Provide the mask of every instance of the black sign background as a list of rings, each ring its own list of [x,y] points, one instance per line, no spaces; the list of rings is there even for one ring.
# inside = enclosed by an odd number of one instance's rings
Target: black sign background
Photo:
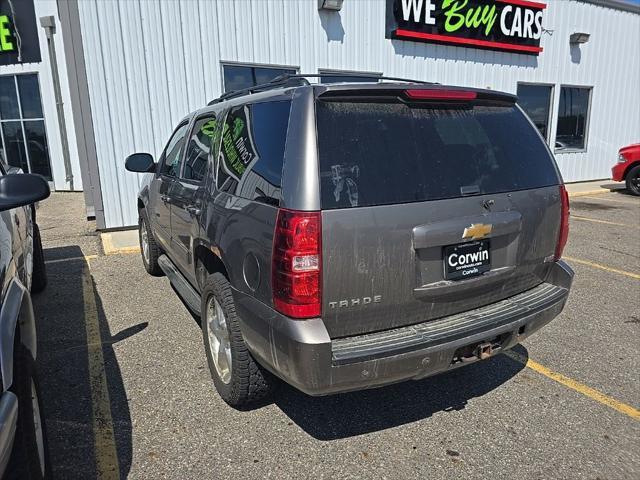
[[[33,0],[12,0],[13,13],[8,0],[0,0],[0,16],[5,15],[9,17],[10,24],[9,28],[12,33],[10,40],[14,45],[15,49],[11,51],[0,51],[0,65],[6,65],[22,63],[35,63],[41,61],[41,56],[39,44],[38,33]],[[15,33],[17,29],[19,33],[21,41],[21,61],[18,60],[18,44]]]
[[[519,53],[538,55],[542,50],[539,39],[505,35],[500,28],[501,14],[505,7],[511,6],[511,10],[507,16],[510,26],[517,8],[523,14],[525,9],[535,13],[542,11],[546,5],[538,2],[514,0],[512,4],[509,0],[467,0],[465,7],[457,12],[463,14],[472,8],[480,8],[495,5],[497,17],[490,33],[486,36],[483,24],[476,28],[463,26],[454,32],[446,32],[445,27],[446,18],[442,0],[431,0],[436,8],[431,13],[431,17],[435,19],[435,25],[424,24],[425,1],[422,2],[422,8],[419,22],[413,22],[413,16],[406,22],[403,17],[403,0],[386,0],[386,38],[423,42],[429,42],[449,44],[464,47],[508,51]],[[465,2],[460,0],[456,3],[462,6]]]

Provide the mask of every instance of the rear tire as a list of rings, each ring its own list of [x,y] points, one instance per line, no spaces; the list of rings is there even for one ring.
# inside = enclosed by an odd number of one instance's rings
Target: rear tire
[[[640,196],[640,165],[636,165],[627,173],[625,181],[627,190],[633,195]]]
[[[140,213],[139,222],[139,239],[143,264],[148,273],[154,276],[161,276],[164,274],[158,263],[158,259],[161,254],[161,251],[156,242],[151,229],[146,211],[142,210]]]
[[[18,398],[18,418],[15,439],[7,471],[7,479],[27,479],[31,480],[51,478],[51,467],[49,458],[43,412],[40,401],[39,386],[36,376],[35,362],[29,351],[17,341],[14,365],[14,379],[11,390]]]
[[[235,408],[243,408],[255,403],[272,393],[276,384],[276,379],[253,359],[247,348],[241,333],[229,282],[222,274],[216,273],[207,277],[202,290],[201,323],[205,349],[209,368],[214,384],[220,396],[226,403]]]
[[[40,233],[38,225],[34,223],[33,228],[33,266],[32,275],[31,292],[36,293],[41,292],[46,287],[47,283],[46,267]]]

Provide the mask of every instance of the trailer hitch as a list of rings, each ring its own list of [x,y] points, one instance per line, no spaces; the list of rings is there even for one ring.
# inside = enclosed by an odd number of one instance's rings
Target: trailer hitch
[[[493,352],[493,345],[490,343],[482,343],[477,346],[474,351],[474,355],[478,358],[482,360],[486,359],[492,356]]]

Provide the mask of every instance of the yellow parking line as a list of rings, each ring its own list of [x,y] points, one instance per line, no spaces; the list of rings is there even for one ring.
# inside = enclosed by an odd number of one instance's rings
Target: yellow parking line
[[[89,268],[90,256],[85,257],[87,264],[83,269],[82,279],[83,283],[83,293],[87,343],[89,379],[92,405],[92,412],[94,440],[94,444],[97,478],[102,479],[120,479],[120,474],[114,434],[107,380],[106,376],[102,345],[94,287]]]
[[[600,195],[611,192],[611,190],[602,188],[598,188],[600,189],[578,192],[568,192],[568,195],[570,198],[577,197],[587,196]]]
[[[633,225],[614,222],[596,219],[588,217],[580,216],[572,214],[571,219],[590,222],[603,224],[617,226],[625,227],[629,228],[640,229],[640,225]]]
[[[82,260],[84,261],[90,259],[97,258],[97,255],[87,255],[85,256],[79,256],[62,258],[58,259],[54,259],[45,261],[45,264],[51,264],[67,262],[71,261]]]
[[[610,267],[593,262],[582,260],[567,256],[563,256],[563,259],[572,262],[589,266],[595,268],[614,273],[630,277],[636,279],[640,280],[640,274],[638,274],[618,269]]]
[[[134,247],[121,247],[115,250],[109,251],[110,252],[105,252],[105,255],[110,255],[131,254],[136,254],[140,253],[140,247],[136,246]]]
[[[631,205],[640,206],[640,203],[639,203],[632,201],[628,201],[617,199],[610,198],[601,196],[597,196],[596,198],[592,198],[589,194],[581,198],[584,199],[591,199],[595,201],[605,201],[624,204]]]
[[[561,374],[557,373],[538,363],[530,359],[525,358],[521,355],[511,350],[503,352],[511,358],[523,364],[527,367],[557,382],[594,400],[636,420],[640,420],[640,411],[631,406],[626,404],[606,395],[601,392]]]
[[[52,264],[61,263],[79,260],[90,260],[95,259],[99,257],[99,255],[87,255],[83,256],[78,256],[55,259],[45,261],[46,264]],[[136,254],[140,253],[139,247],[132,247],[126,250],[122,249],[105,254],[110,256],[115,255],[121,255]]]

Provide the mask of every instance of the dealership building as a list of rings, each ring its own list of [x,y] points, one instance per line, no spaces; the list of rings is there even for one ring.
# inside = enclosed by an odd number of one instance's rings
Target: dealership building
[[[180,118],[227,91],[263,83],[283,73],[321,74],[325,82],[350,80],[335,73],[365,74],[374,82],[378,76],[398,77],[463,86],[485,88],[513,93],[551,147],[566,183],[608,178],[620,147],[640,141],[640,7],[634,2],[623,0],[238,0],[0,0],[0,162],[44,175],[55,190],[83,190],[89,216],[95,216],[98,229],[126,228],[137,224],[136,197],[142,177],[125,171],[124,158],[132,152],[147,151],[157,157]]]

